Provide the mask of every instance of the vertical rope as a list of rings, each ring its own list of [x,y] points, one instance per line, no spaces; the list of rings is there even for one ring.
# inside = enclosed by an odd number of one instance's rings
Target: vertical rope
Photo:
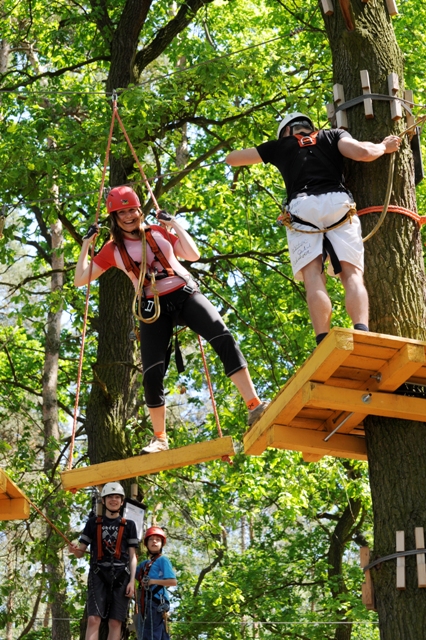
[[[86,291],[85,309],[84,310],[82,335],[80,352],[76,388],[76,395],[74,407],[73,422],[68,463],[68,470],[72,468],[72,463],[74,448],[79,402],[84,352],[89,304],[90,282],[92,273],[95,244],[93,241],[91,245],[91,250],[87,290]],[[115,119],[118,116],[116,98],[113,98],[112,109],[112,116],[107,145],[97,205],[95,219],[95,224],[97,224],[103,195],[106,174],[109,158]]]
[[[222,439],[223,435],[218,414],[217,408],[210,376],[208,368],[204,350],[201,339],[200,335],[197,335],[205,373],[209,390],[211,400],[214,414],[219,435]],[[233,464],[228,454],[221,457],[223,461],[227,461],[229,464]]]

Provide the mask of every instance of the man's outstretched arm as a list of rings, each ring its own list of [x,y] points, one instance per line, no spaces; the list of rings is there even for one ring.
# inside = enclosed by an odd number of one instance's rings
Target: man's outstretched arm
[[[385,154],[389,154],[398,150],[401,142],[400,137],[392,135],[385,138],[382,142],[377,144],[369,142],[361,142],[349,137],[341,138],[338,142],[338,148],[341,154],[346,157],[355,161],[368,162],[374,161]]]
[[[262,163],[262,159],[259,154],[256,148],[249,148],[241,150],[236,150],[229,153],[225,159],[226,163],[232,166],[242,166],[255,164]]]

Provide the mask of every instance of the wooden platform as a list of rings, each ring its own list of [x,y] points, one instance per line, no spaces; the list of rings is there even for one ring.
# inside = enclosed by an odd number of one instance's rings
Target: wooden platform
[[[63,489],[72,491],[88,486],[101,485],[107,482],[156,473],[160,471],[183,467],[229,456],[235,455],[232,438],[228,436],[210,441],[206,441],[153,454],[137,456],[131,458],[92,465],[88,467],[82,467],[60,473]]]
[[[27,519],[30,514],[30,506],[25,495],[9,477],[3,470],[0,470],[0,520],[18,520]]]
[[[304,364],[286,384],[261,417],[244,436],[245,454],[259,455],[268,447],[301,451],[306,461],[316,461],[325,455],[363,460],[367,459],[363,425],[364,418],[370,414],[426,422],[426,399],[422,399],[398,395],[392,393],[405,382],[426,385],[426,342],[380,334],[337,328],[333,328]],[[329,435],[337,428],[335,435]]]

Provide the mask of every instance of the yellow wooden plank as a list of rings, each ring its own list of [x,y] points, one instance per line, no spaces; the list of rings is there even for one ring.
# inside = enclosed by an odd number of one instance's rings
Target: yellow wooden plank
[[[28,502],[25,498],[15,498],[11,499],[3,500],[0,503],[0,521],[11,520],[18,520],[25,519],[29,518],[30,512],[30,506]]]
[[[360,390],[341,389],[337,395],[335,388],[310,382],[304,386],[309,392],[309,397],[305,406],[324,408],[331,408],[343,411],[362,413],[369,415],[376,415],[393,418],[426,422],[426,400],[422,399],[379,392],[372,392],[369,398],[367,392]]]
[[[377,359],[370,357],[361,356],[355,355],[351,355],[347,360],[345,364],[348,368],[363,370],[369,372],[374,373],[378,371],[387,361],[383,359]]]
[[[376,359],[386,360],[390,360],[395,354],[399,347],[394,348],[379,346],[370,341],[369,343],[360,343],[355,340],[354,343],[354,355],[357,355],[369,357]]]
[[[365,332],[356,330],[346,329],[346,331],[350,331],[353,335],[354,343],[375,345],[389,348],[400,349],[407,343],[426,346],[426,342],[414,339],[410,339],[405,337],[395,336],[372,332]]]
[[[65,490],[73,490],[88,486],[100,485],[112,481],[156,473],[167,470],[214,460],[226,455],[234,455],[235,453],[231,436],[210,440],[153,454],[138,456],[122,460],[116,460],[62,472],[61,477],[62,485]]]
[[[376,373],[381,375],[381,380],[379,381],[364,372],[365,378],[364,382],[349,384],[347,379],[339,381],[342,387],[375,390],[393,391],[406,381],[414,372],[420,369],[425,360],[425,349],[423,345],[414,344],[408,343],[403,345],[399,351],[389,350],[394,354],[389,362],[385,362],[381,369]],[[349,433],[352,427],[363,421],[367,413],[356,413],[348,419],[342,428],[342,433]],[[332,431],[335,427],[348,413],[344,414],[336,412],[326,422],[325,427],[328,431]],[[351,375],[346,366],[342,372],[343,366],[336,373],[336,375]],[[327,383],[328,385],[337,383],[335,378],[331,378]],[[360,370],[353,370],[354,374]],[[361,380],[363,376],[357,376]]]
[[[426,360],[425,349],[422,345],[405,344],[380,370],[381,380],[372,379],[367,388],[374,390],[375,389],[383,391],[393,391],[403,384],[423,366]]]
[[[304,461],[307,462],[317,462],[323,458],[324,456],[321,454],[317,454],[302,452],[302,456]]]
[[[0,469],[0,492],[1,494],[5,494],[7,490],[7,485],[8,477],[4,471]]]
[[[267,432],[267,445],[270,447],[290,450],[294,450],[309,454],[317,454],[323,456],[327,455],[352,459],[367,460],[366,444],[364,439],[353,436],[337,434],[327,442],[324,442],[324,437],[328,434],[316,430],[298,429],[274,424]]]

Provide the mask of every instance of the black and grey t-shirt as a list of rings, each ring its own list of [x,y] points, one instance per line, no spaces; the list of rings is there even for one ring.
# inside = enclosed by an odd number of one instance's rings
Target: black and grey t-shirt
[[[99,562],[100,564],[105,563],[110,564],[112,560],[116,565],[127,565],[129,561],[129,547],[137,548],[138,542],[135,522],[131,520],[126,521],[121,542],[120,559],[113,559],[116,548],[121,520],[121,517],[114,518],[110,518],[103,516],[101,525],[102,558]],[[94,517],[89,518],[79,539],[79,541],[89,546],[90,544],[92,561],[96,561],[98,552],[97,545],[97,519],[95,515]]]
[[[316,145],[304,147],[299,146],[299,142],[295,136],[289,136],[273,141],[266,142],[256,147],[258,152],[264,163],[271,163],[279,169],[286,185],[288,202],[299,193],[305,193],[309,195],[318,195],[330,192],[346,192],[343,182],[343,157],[338,148],[338,141],[344,137],[352,137],[348,132],[342,129],[331,129],[329,130],[319,130]]]

